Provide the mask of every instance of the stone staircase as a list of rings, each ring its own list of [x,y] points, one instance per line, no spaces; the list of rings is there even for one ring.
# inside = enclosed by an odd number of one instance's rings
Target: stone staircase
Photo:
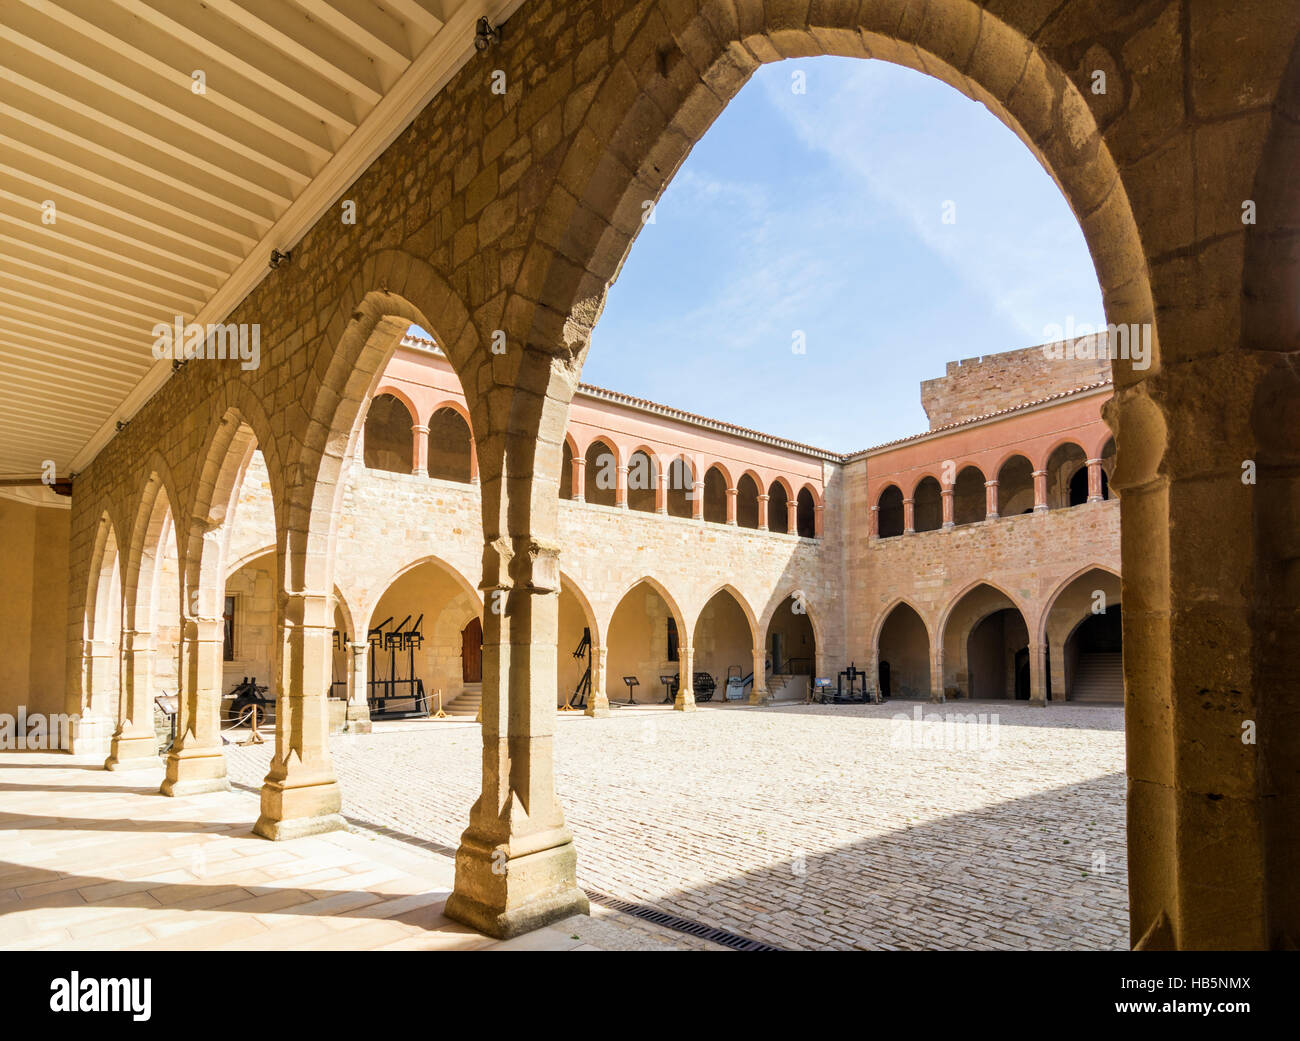
[[[449,715],[474,717],[478,715],[481,706],[482,696],[482,683],[473,683],[464,685],[462,692],[452,701],[444,703],[444,711]],[[435,711],[437,706],[431,706]]]
[[[1123,705],[1124,687],[1121,652],[1109,653],[1086,653],[1080,655],[1070,697],[1072,701],[1115,704]]]

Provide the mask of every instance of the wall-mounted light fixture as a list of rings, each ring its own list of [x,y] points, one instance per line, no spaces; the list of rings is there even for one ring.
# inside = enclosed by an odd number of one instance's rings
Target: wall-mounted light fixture
[[[484,16],[479,18],[476,26],[475,41],[475,48],[480,51],[484,51],[500,41],[501,35],[500,27],[492,25],[488,18]]]

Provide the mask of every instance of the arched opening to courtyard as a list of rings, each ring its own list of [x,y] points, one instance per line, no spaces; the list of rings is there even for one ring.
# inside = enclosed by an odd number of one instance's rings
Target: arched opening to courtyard
[[[760,485],[750,473],[743,473],[737,483],[736,508],[736,524],[741,528],[758,529],[760,521]]]
[[[805,486],[798,492],[796,508],[797,534],[804,538],[813,538],[817,536],[817,503],[814,494],[810,488]]]
[[[909,603],[900,601],[889,611],[879,631],[875,648],[876,654],[878,688],[885,697],[909,699],[929,699],[931,694],[931,653],[929,632],[920,614]]]
[[[753,683],[763,678],[754,674],[755,650],[755,635],[751,611],[741,603],[736,592],[729,587],[717,591],[705,604],[696,620],[692,636],[692,644],[694,652],[692,686],[697,702],[706,699],[720,704],[725,700],[727,680],[733,676],[739,679],[750,677],[751,685],[742,687],[741,692],[747,701]]]
[[[606,692],[610,702],[656,703],[665,701],[666,693],[660,677],[682,675],[683,684],[690,672],[682,618],[679,611],[669,603],[661,586],[649,579],[643,579],[635,584],[620,600],[609,622],[607,641]],[[626,679],[634,679],[638,682],[630,688]]]
[[[364,464],[367,468],[411,475],[414,469],[413,432],[415,419],[408,405],[393,394],[385,393],[372,398],[366,414],[363,446]]]
[[[1053,699],[1123,705],[1124,693],[1122,660],[1121,587],[1119,576],[1109,569],[1094,567],[1066,582],[1055,593],[1045,614],[1044,633],[1048,655],[1050,695]]]
[[[452,707],[463,694],[479,695],[482,681],[483,604],[470,581],[440,558],[430,557],[408,565],[387,583],[367,618],[365,680],[371,719],[424,713],[437,707],[439,692],[443,708]],[[456,706],[451,711],[462,711],[466,706]]]
[[[456,408],[442,407],[435,411],[429,420],[427,464],[428,477],[462,483],[470,483],[475,477],[473,439],[468,420]]]
[[[729,478],[717,465],[709,467],[705,475],[703,494],[704,498],[703,509],[704,520],[711,523],[724,524],[728,522],[730,496],[729,492],[730,484]]]
[[[597,439],[589,444],[585,453],[584,482],[584,499],[589,504],[604,506],[616,506],[618,501],[619,455],[605,440]]]
[[[986,516],[986,480],[982,471],[976,466],[966,466],[961,469],[956,478],[953,489],[953,522],[955,526],[977,523],[983,521]]]
[[[1019,607],[1005,592],[988,583],[979,583],[958,598],[949,608],[943,627],[944,693],[947,698],[1031,700],[1030,631]]]
[[[821,661],[811,607],[800,590],[780,600],[768,623],[764,644],[764,667],[767,671],[767,693],[773,701],[801,701],[807,698],[812,677],[817,674]]]
[[[883,539],[899,536],[904,533],[904,503],[901,489],[895,485],[891,485],[882,491],[878,499],[878,537]]]
[[[1050,509],[1062,509],[1085,504],[1088,500],[1088,468],[1086,464],[1086,454],[1079,445],[1069,442],[1058,446],[1049,454],[1046,465],[1047,502]]]
[[[695,484],[694,470],[690,461],[683,456],[678,456],[669,463],[664,475],[666,511],[669,516],[681,519],[689,519],[695,516],[695,505],[698,494]]]
[[[1004,517],[1033,513],[1035,506],[1034,467],[1026,456],[1017,454],[1006,460],[999,469],[997,477],[998,485],[997,491],[998,515]]]
[[[587,708],[592,705],[594,692],[603,692],[600,673],[601,647],[594,614],[587,596],[568,575],[562,574],[559,596],[559,616],[557,646],[557,704],[574,708]]]
[[[942,525],[942,496],[940,483],[932,476],[926,476],[917,483],[913,495],[913,530],[917,533],[938,530]]]
[[[627,484],[627,505],[629,509],[640,512],[655,513],[657,505],[656,501],[659,483],[656,461],[648,451],[642,449],[633,452],[629,458],[626,478]]]
[[[785,484],[779,480],[772,483],[768,491],[768,501],[767,526],[768,530],[779,533],[789,533],[791,529],[790,524],[790,495]]]

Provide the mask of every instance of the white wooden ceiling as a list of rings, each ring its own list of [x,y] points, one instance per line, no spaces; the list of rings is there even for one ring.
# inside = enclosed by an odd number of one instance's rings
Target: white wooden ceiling
[[[168,377],[171,365],[153,358],[151,327],[179,316],[204,324],[221,321],[266,274],[271,250],[290,248],[473,53],[475,24],[482,15],[499,25],[522,0],[0,0],[0,478],[38,476],[51,460],[60,478],[85,466],[114,433],[117,419],[129,418]],[[194,90],[195,71],[203,73],[204,93]]]

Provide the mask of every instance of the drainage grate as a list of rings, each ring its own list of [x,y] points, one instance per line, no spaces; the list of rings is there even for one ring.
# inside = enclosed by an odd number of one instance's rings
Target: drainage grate
[[[585,890],[589,899],[601,905],[651,923],[739,951],[780,951],[780,948],[699,923],[650,907],[626,901],[592,890]]]

